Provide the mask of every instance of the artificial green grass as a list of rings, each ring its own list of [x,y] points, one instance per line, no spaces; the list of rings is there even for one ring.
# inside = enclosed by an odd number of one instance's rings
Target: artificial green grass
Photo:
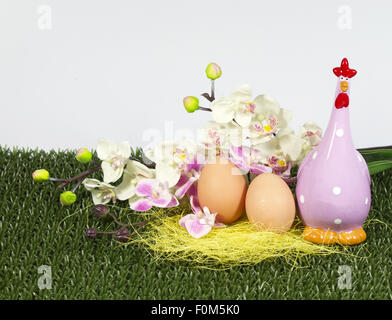
[[[49,152],[0,148],[0,299],[392,299],[391,285],[392,233],[389,227],[381,223],[371,223],[366,228],[368,239],[365,245],[349,248],[349,252],[361,257],[355,258],[346,255],[314,256],[305,261],[299,261],[298,268],[294,269],[283,260],[273,260],[253,266],[242,266],[223,271],[197,269],[189,265],[166,262],[155,263],[149,253],[140,247],[122,247],[108,235],[92,240],[84,236],[87,220],[86,210],[61,222],[68,215],[92,203],[89,193],[80,188],[77,193],[79,200],[69,208],[61,207],[58,200],[60,192],[56,191],[53,183],[38,184],[32,182],[31,173],[38,168],[46,168],[55,177],[68,177],[84,170],[85,166],[74,161],[74,153],[70,151]],[[372,207],[369,218],[381,220],[392,226],[392,170],[373,176],[372,195]],[[42,265],[49,265],[52,269],[52,289],[39,290],[37,282],[40,276],[37,269]],[[339,266],[350,266],[352,270],[352,289],[342,289],[338,288]],[[115,227],[108,222],[104,223],[90,213],[88,225],[108,229]]]

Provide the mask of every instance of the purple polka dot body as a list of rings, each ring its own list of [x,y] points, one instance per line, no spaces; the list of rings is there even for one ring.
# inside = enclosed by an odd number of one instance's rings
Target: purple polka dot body
[[[366,162],[354,146],[351,134],[348,107],[340,108],[333,107],[329,123],[320,145],[306,156],[299,168],[297,178],[296,194],[301,217],[307,226],[340,232],[349,231],[360,228],[368,215],[371,203],[370,176]],[[340,93],[340,85],[339,81],[336,96]],[[345,92],[349,95],[349,89]]]

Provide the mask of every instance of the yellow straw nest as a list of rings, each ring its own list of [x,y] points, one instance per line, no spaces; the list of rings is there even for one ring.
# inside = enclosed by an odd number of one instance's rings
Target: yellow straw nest
[[[186,229],[179,225],[179,219],[191,211],[187,208],[177,209],[168,214],[168,209],[155,209],[150,213],[154,219],[144,231],[128,244],[139,243],[145,245],[156,260],[168,260],[174,262],[189,262],[196,267],[215,269],[224,269],[241,265],[254,265],[266,260],[281,258],[296,268],[299,259],[313,255],[327,255],[344,252],[343,248],[339,246],[329,246],[314,244],[304,240],[301,236],[303,229],[298,220],[288,233],[281,234],[265,231],[259,231],[244,217],[238,221],[226,227],[214,228],[204,237],[196,239],[189,235]]]

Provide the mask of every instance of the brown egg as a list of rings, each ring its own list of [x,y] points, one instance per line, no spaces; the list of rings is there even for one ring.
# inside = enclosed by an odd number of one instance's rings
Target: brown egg
[[[275,174],[269,173],[265,173],[256,177],[250,184],[246,197],[246,211],[249,221],[261,230],[267,230],[280,233],[288,231],[291,227],[294,220],[296,209],[294,198],[292,193],[285,181]]]
[[[235,221],[243,214],[245,207],[245,201],[247,186],[246,180],[239,169],[230,162],[225,159],[220,159],[218,158],[215,164],[206,164],[202,170],[197,186],[198,196],[201,207],[208,207],[211,213],[218,213],[215,221],[227,224]]]

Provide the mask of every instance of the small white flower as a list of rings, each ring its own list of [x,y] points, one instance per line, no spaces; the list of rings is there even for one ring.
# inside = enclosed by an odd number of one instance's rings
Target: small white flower
[[[135,193],[135,197],[129,198],[130,209],[137,211],[146,211],[150,210],[153,206],[157,207],[164,208],[174,207],[180,205],[176,197],[170,193],[167,183],[162,184],[162,183],[155,179],[141,179],[138,183],[136,187]]]
[[[136,186],[141,179],[146,178],[153,178],[154,174],[153,170],[140,163],[136,161],[129,161],[124,171],[122,182],[115,188],[115,192],[117,199],[122,200],[127,200],[134,196],[136,191]]]
[[[86,178],[83,182],[83,184],[87,190],[91,192],[94,204],[96,205],[99,204],[108,204],[112,199],[114,203],[116,199],[115,188],[115,187],[111,185],[104,182],[100,182],[99,180],[95,179]]]
[[[122,175],[124,168],[128,161],[131,154],[131,150],[128,142],[122,142],[118,144],[112,141],[103,139],[98,142],[97,151],[98,158],[102,160],[102,164],[101,164],[104,175],[104,182],[109,183],[116,182]]]
[[[214,121],[218,123],[229,123],[234,119],[239,125],[243,127],[247,127],[250,123],[255,112],[255,105],[252,101],[252,96],[251,91],[248,85],[242,85],[234,91],[228,97],[224,97],[216,100],[211,103],[210,107],[212,111],[212,116]]]
[[[192,140],[186,140],[179,142],[169,141],[165,141],[159,144],[152,150],[146,150],[146,156],[155,162],[156,166],[155,170],[157,179],[162,183],[167,182],[170,188],[177,184],[180,178],[182,171],[189,162],[193,161],[197,153],[198,149],[197,145]]]
[[[205,207],[203,208],[204,216],[200,218],[200,224],[204,225],[208,225],[212,227],[215,225],[215,220],[217,213],[210,213],[210,211],[208,207]]]
[[[292,129],[288,128],[280,130],[273,139],[267,140],[266,142],[260,143],[253,147],[258,150],[263,160],[263,162],[268,163],[268,159],[273,156],[280,159],[284,159],[286,161],[297,161],[301,155],[302,147],[303,140],[295,135]]]
[[[322,137],[322,131],[320,127],[316,124],[313,122],[306,122],[299,130],[299,137],[303,140],[302,151],[301,155],[297,161],[301,162],[307,154],[320,144]]]
[[[249,136],[252,144],[255,145],[265,142],[273,138],[277,134],[279,130],[287,127],[290,121],[292,116],[290,111],[285,109],[281,108],[277,101],[273,98],[267,95],[259,95],[254,99],[255,107],[255,115],[249,127]]]
[[[208,149],[227,150],[229,149],[231,145],[239,146],[242,145],[243,139],[243,133],[242,128],[232,122],[230,123],[222,124],[211,121],[198,131],[198,142]]]
[[[268,163],[268,160],[271,156],[276,155],[281,155],[282,153],[280,148],[278,139],[275,136],[275,138],[259,144],[253,146],[254,149],[258,151],[258,158],[259,162],[266,163]]]
[[[305,139],[307,138],[312,146],[318,146],[321,140],[322,136],[322,131],[321,129],[316,123],[312,122],[306,122],[299,130],[299,134],[301,138]]]
[[[276,137],[278,139],[281,150],[286,159],[290,161],[297,161],[301,155],[302,149],[303,141],[299,136],[295,135],[293,130],[289,128],[285,128],[285,129],[279,131],[279,132]]]

